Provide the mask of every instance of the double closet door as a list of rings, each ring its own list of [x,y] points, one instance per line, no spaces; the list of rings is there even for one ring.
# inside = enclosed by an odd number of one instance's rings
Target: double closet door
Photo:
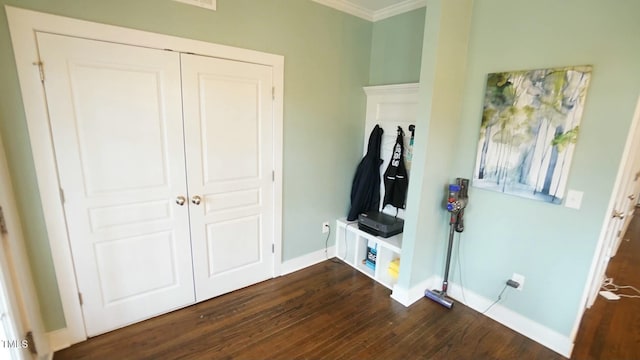
[[[273,160],[272,67],[182,53],[41,33],[37,33],[37,40],[44,71],[44,82],[57,167],[69,238],[87,334],[93,336],[273,277]]]

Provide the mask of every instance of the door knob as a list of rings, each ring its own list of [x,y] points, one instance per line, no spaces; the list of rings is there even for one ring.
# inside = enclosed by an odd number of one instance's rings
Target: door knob
[[[625,219],[623,218],[625,217],[623,212],[621,212],[614,210],[612,215],[612,219],[613,218]]]
[[[202,199],[201,198],[200,196],[196,195],[192,197],[191,200],[193,204],[198,205],[200,204]]]
[[[180,205],[178,206],[183,206],[185,204],[186,200],[187,199],[183,196],[178,196],[176,199],[176,204]]]

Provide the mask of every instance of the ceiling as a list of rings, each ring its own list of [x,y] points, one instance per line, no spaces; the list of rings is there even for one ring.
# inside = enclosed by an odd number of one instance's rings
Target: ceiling
[[[313,1],[353,15],[373,22],[426,6],[426,0],[313,0]]]

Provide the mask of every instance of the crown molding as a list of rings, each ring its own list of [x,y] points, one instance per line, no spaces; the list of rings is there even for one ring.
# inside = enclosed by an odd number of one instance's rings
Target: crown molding
[[[217,0],[174,0],[174,1],[183,3],[215,11],[217,6]]]
[[[355,4],[348,0],[312,0],[312,1],[335,9],[369,21],[374,22],[417,9],[426,6],[427,0],[405,0],[396,4],[375,11]]]
[[[312,1],[335,9],[366,20],[373,22],[373,18],[374,12],[371,10],[354,4],[347,0],[312,0]]]
[[[373,22],[381,20],[397,15],[404,13],[423,7],[427,6],[427,0],[406,0],[401,2],[373,12]]]

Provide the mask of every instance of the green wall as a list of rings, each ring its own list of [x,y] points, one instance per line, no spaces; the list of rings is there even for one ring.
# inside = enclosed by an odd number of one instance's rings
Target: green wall
[[[475,1],[470,26],[466,74],[458,111],[452,103],[440,105],[436,84],[446,84],[442,74],[455,74],[461,63],[445,64],[440,60],[463,52],[460,47],[450,47],[448,55],[430,55],[446,38],[466,38],[447,29],[452,20],[439,17],[456,7],[441,0],[431,2],[435,14],[426,14],[427,29],[423,40],[424,8],[373,24],[306,0],[218,0],[218,11],[210,12],[170,1],[28,0],[0,0],[0,5],[10,5],[72,17],[285,55],[284,182],[283,259],[290,259],[324,248],[324,238],[320,232],[320,222],[345,215],[353,170],[361,157],[364,111],[362,86],[417,81],[421,62],[429,71],[421,75],[422,92],[432,99],[421,104],[423,130],[417,134],[414,173],[410,194],[419,195],[408,204],[409,247],[414,248],[408,262],[413,274],[400,279],[402,285],[410,287],[431,275],[442,273],[444,252],[443,226],[426,226],[444,221],[438,208],[444,180],[472,176],[478,138],[486,73],[498,71],[587,64],[594,65],[593,76],[567,187],[586,193],[580,211],[473,188],[461,245],[463,286],[487,298],[494,298],[513,271],[527,276],[523,292],[511,292],[502,305],[567,336],[571,334],[592,259],[640,87],[640,23],[634,18],[640,11],[640,3],[620,0],[613,5],[597,0],[537,1],[511,0]],[[0,20],[0,130],[6,150],[46,328],[51,331],[64,325],[40,204],[4,9]],[[459,282],[460,276],[454,267],[452,281]],[[434,215],[426,223],[421,215]],[[424,164],[418,172],[415,163]]]
[[[502,304],[513,311],[571,338],[593,257],[636,103],[640,90],[640,21],[636,18],[640,11],[640,1],[567,0],[557,1],[494,0],[474,2],[468,53],[468,65],[460,116],[450,121],[459,122],[458,133],[451,135],[442,134],[447,140],[455,142],[456,154],[448,176],[451,181],[456,177],[472,177],[479,135],[486,74],[493,72],[588,64],[593,65],[592,81],[587,96],[581,129],[569,175],[568,188],[585,192],[582,207],[577,210],[474,188],[470,188],[470,203],[466,213],[466,229],[461,238],[462,286],[489,299],[495,299],[513,272],[523,274],[526,278],[523,291],[510,291]],[[439,248],[424,264],[426,274],[442,274],[445,238],[441,232],[418,228],[416,238],[431,243],[430,248]],[[452,281],[460,283],[460,274],[453,268]],[[438,172],[442,167],[425,168],[424,172]]]
[[[459,127],[460,104],[465,83],[465,71],[472,5],[472,0],[434,0],[429,2],[426,17],[421,68],[419,97],[414,154],[414,164],[409,185],[403,243],[401,269],[398,285],[407,290],[433,275],[441,256],[439,247],[446,238],[448,215],[442,208],[445,186],[450,180],[451,169],[455,160],[458,147],[457,138]]]
[[[371,50],[370,74],[369,85],[377,85],[419,82],[425,18],[425,7],[373,23],[373,32]]]
[[[309,1],[291,0],[218,0],[218,9],[214,12],[171,1],[145,0],[81,0],[0,0],[0,5],[9,5],[71,17],[273,53],[285,56],[284,140],[283,259],[287,260],[324,248],[324,236],[321,232],[321,223],[344,215],[347,209],[351,178],[361,155],[364,123],[365,98],[362,86],[368,85],[371,48],[372,23]],[[27,130],[4,8],[0,17],[0,128],[5,146],[25,234],[27,246],[46,329],[55,330],[65,325],[41,209]]]

